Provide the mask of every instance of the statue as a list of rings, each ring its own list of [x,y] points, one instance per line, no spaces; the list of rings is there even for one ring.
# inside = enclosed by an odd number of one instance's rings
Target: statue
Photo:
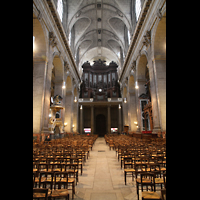
[[[54,101],[54,105],[60,105],[62,100],[62,97],[60,95],[56,95],[56,97],[55,95],[53,99]]]

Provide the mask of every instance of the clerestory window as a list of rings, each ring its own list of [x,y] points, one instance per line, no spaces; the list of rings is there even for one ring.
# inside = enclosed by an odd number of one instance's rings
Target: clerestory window
[[[141,0],[136,0],[135,7],[136,16],[136,20],[137,22],[141,11]]]
[[[63,4],[62,0],[58,0],[57,5],[57,9],[59,16],[61,20],[62,23],[63,9]]]

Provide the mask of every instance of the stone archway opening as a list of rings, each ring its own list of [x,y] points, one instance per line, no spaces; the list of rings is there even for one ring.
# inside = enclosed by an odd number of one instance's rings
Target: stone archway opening
[[[100,114],[96,116],[96,133],[97,133],[99,137],[104,137],[104,136],[106,133],[106,119],[105,115],[101,114]]]

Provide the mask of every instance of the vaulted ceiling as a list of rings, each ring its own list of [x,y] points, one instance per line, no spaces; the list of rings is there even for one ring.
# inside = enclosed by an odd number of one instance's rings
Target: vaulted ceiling
[[[71,49],[77,64],[78,69],[81,70],[81,67],[84,62],[89,61],[92,65],[94,60],[101,59],[106,61],[106,64],[108,64],[112,61],[116,62],[120,67],[127,52],[129,44],[129,38],[128,34],[132,35],[134,27],[135,16],[133,16],[133,11],[135,0],[68,0],[65,1],[67,8],[67,22],[65,30],[69,38],[71,37],[70,42]]]

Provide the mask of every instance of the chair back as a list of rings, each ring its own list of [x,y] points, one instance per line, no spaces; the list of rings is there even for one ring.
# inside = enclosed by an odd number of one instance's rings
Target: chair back
[[[141,176],[141,188],[143,193],[143,189],[146,188],[147,192],[150,186],[151,189],[150,190],[155,192],[155,175],[152,173],[146,172],[142,172],[140,176]]]
[[[54,182],[54,189],[57,189],[56,187],[58,186],[58,190],[59,189],[63,188],[62,187],[62,185],[64,189],[68,189],[68,172],[64,171],[66,172],[62,171],[64,172],[55,172],[54,175],[55,175]]]

